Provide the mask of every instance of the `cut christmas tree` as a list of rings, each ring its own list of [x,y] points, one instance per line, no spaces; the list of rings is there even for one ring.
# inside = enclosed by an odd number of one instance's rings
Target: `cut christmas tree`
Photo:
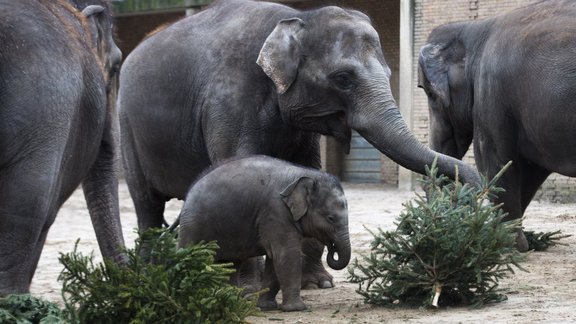
[[[405,204],[405,209],[397,219],[395,231],[383,231],[379,229],[374,235],[370,254],[354,261],[349,270],[349,281],[360,284],[357,292],[363,296],[366,303],[378,305],[434,306],[463,305],[481,305],[506,299],[498,288],[499,280],[514,272],[513,267],[521,269],[518,263],[522,258],[515,248],[515,230],[520,226],[519,222],[501,222],[505,214],[498,205],[489,202],[502,190],[494,185],[508,165],[490,181],[484,179],[481,188],[461,184],[437,173],[437,169],[434,162],[423,181],[426,195],[418,195],[416,199]]]

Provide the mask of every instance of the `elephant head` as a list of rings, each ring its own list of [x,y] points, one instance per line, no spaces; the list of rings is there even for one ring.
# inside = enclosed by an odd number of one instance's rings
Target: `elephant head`
[[[473,97],[472,86],[468,81],[467,63],[470,59],[466,52],[466,46],[459,38],[466,23],[456,23],[438,27],[430,35],[428,44],[422,47],[419,57],[419,87],[423,88],[427,95],[429,104],[430,126],[430,145],[433,150],[461,159],[467,151],[473,139],[472,108],[472,101]]]
[[[308,177],[301,177],[285,188],[281,194],[284,202],[289,209],[294,222],[298,222],[305,237],[312,237],[317,239],[328,247],[327,263],[332,269],[340,270],[348,265],[351,255],[351,249],[349,236],[347,203],[342,189],[338,181],[332,175],[320,179]],[[337,253],[338,259],[334,258]]]
[[[424,174],[426,165],[431,165],[437,153],[422,144],[407,127],[392,96],[389,79],[391,72],[385,61],[379,38],[368,17],[360,12],[333,7],[324,7],[293,18],[280,21],[269,35],[261,49],[257,62],[275,86],[282,118],[287,123],[301,129],[332,136],[349,148],[351,129],[358,131],[366,140],[397,163],[413,171]],[[465,182],[477,183],[479,179],[477,171],[456,159],[440,154],[438,160],[439,172],[455,178],[455,165],[459,166],[460,175]]]

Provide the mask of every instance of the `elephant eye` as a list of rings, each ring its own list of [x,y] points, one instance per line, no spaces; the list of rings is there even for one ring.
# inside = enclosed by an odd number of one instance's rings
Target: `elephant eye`
[[[330,215],[329,215],[326,217],[329,223],[330,222],[332,224],[336,223],[335,222],[335,220],[334,216]]]
[[[348,90],[352,89],[355,85],[355,82],[353,73],[349,71],[339,71],[341,72],[334,73],[331,77],[332,80],[337,87],[343,90]]]

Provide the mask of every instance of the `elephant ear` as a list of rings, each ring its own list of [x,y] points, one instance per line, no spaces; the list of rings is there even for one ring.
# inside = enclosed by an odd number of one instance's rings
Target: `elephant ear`
[[[298,221],[307,213],[309,205],[309,200],[308,198],[312,191],[314,186],[315,181],[311,178],[307,177],[301,177],[292,183],[284,189],[281,193],[281,197],[284,202],[289,209],[295,221]]]
[[[98,57],[104,65],[105,70],[109,73],[109,77],[112,77],[116,71],[112,69],[118,68],[121,62],[122,54],[114,42],[111,21],[106,8],[99,5],[90,5],[82,10],[82,14],[85,16],[89,23],[92,43],[97,50]]]
[[[102,38],[104,33],[102,25],[105,23],[105,7],[98,5],[90,5],[82,10],[82,14],[87,18],[90,23],[92,40],[92,44],[98,46],[99,42],[98,39]]]
[[[278,94],[282,94],[286,92],[296,77],[301,53],[299,38],[305,24],[300,18],[292,18],[291,19],[281,20],[272,32],[267,38],[262,47],[258,56],[257,63],[274,83],[277,89]]]
[[[432,94],[440,99],[443,106],[448,107],[450,103],[448,72],[448,64],[441,50],[442,46],[440,45],[427,44],[421,49],[419,57],[418,82],[418,86],[424,89],[428,95]]]

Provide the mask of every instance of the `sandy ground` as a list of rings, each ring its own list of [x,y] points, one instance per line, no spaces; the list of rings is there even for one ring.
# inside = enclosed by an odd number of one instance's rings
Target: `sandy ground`
[[[355,291],[358,285],[346,283],[347,271],[330,271],[335,279],[336,287],[331,289],[303,291],[303,299],[309,306],[310,310],[304,312],[284,313],[277,311],[263,313],[261,317],[250,318],[249,322],[258,323],[280,322],[285,323],[449,323],[488,321],[498,323],[563,323],[576,322],[576,204],[558,204],[534,201],[528,209],[524,223],[525,229],[540,232],[560,230],[574,236],[563,240],[569,246],[556,246],[545,252],[530,252],[523,265],[529,272],[518,271],[509,278],[501,282],[501,287],[505,289],[509,300],[480,309],[452,308],[433,310],[409,309],[388,309],[364,305],[361,298]],[[79,250],[85,253],[94,252],[98,259],[100,255],[81,191],[77,190],[63,207],[49,234],[31,289],[31,293],[61,303],[60,289],[62,285],[56,280],[62,268],[58,261],[59,254],[72,251],[76,240],[80,238]],[[391,230],[395,228],[394,221],[403,208],[402,204],[415,197],[415,193],[378,185],[345,184],[344,188],[349,202],[350,228],[353,247],[353,258],[368,251],[371,236],[365,228]],[[136,216],[125,184],[121,182],[120,191],[122,220],[126,242],[130,247],[135,237]],[[172,219],[178,214],[181,202],[171,200],[167,208],[167,219]]]

